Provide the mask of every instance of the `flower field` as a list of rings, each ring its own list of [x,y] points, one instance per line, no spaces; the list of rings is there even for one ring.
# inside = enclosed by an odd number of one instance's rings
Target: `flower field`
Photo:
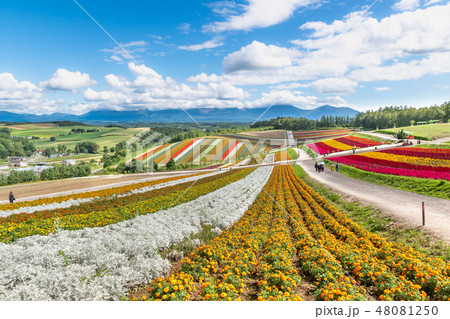
[[[64,203],[68,201],[67,206],[72,206],[68,204],[71,203],[76,204],[81,199],[87,199],[87,201],[104,197],[108,197],[126,193],[164,183],[176,181],[187,177],[185,176],[177,176],[173,177],[137,183],[119,187],[111,188],[95,191],[85,192],[61,196],[46,198],[42,198],[30,201],[10,203],[0,205],[0,217],[14,213],[36,211],[41,209],[46,209],[52,205],[59,204],[65,207]],[[200,176],[206,173],[198,173],[200,174],[191,175],[191,177]],[[31,209],[27,207],[32,207]]]
[[[190,201],[242,178],[251,172],[251,170],[241,170],[237,171],[231,171],[220,174],[218,178],[216,173],[206,177],[196,179],[195,183],[190,180],[181,183],[168,185],[162,188],[157,188],[143,192],[132,193],[122,197],[118,196],[109,197],[64,208],[51,209],[28,213],[14,214],[0,218],[0,242],[8,243],[24,237],[35,235],[48,235],[61,229],[66,230],[75,230],[87,227],[100,227],[131,219],[139,215],[153,213],[159,210],[168,208],[175,203],[179,204]]]
[[[348,150],[351,150],[354,146],[357,148],[361,148],[373,146],[380,145],[381,143],[371,140],[359,137],[353,136],[342,137],[338,138],[330,139],[319,142],[308,144],[306,145],[310,148],[315,152],[321,155],[326,153],[330,153]]]
[[[0,222],[0,300],[119,300],[125,298],[132,300],[388,300],[450,300],[450,265],[437,258],[430,258],[410,248],[389,242],[377,235],[367,231],[346,217],[297,177],[290,166],[283,165],[209,173],[156,181],[152,184],[140,183],[98,194],[91,192],[87,195],[46,203],[4,209]],[[186,240],[196,248],[193,252],[174,265],[161,253]],[[211,225],[218,236],[206,243],[194,238],[205,225]],[[432,154],[437,161],[448,161],[440,150],[432,150]],[[386,152],[399,158],[406,155],[406,148]],[[263,160],[267,163],[277,159],[277,154],[269,154]],[[430,157],[419,162],[431,166]],[[130,294],[130,288],[145,287]],[[414,149],[415,155],[429,152]]]
[[[404,246],[388,242],[379,236],[368,232],[347,218],[298,178],[290,166],[276,166],[262,191],[241,219],[209,243],[201,246],[181,262],[181,267],[169,276],[156,279],[135,299],[144,300],[301,300],[306,293],[300,288],[302,281],[314,284],[314,297],[318,300],[450,300],[450,265],[437,258],[430,258]]]
[[[413,148],[407,147],[374,152],[370,152],[357,155],[342,156],[332,158],[333,161],[348,165],[363,170],[377,173],[435,179],[450,180],[450,149]]]
[[[261,152],[265,152],[280,146],[281,145],[272,145],[258,140],[248,139],[237,139],[224,137],[222,138],[197,138],[176,143],[159,146],[149,150],[143,154],[140,155],[135,159],[140,160],[144,159],[151,160],[159,164],[166,164],[172,157],[177,164],[199,162],[232,161],[243,158],[251,154],[257,154]]]
[[[242,170],[213,177],[199,187],[192,186],[179,201],[164,201],[172,206],[161,210],[159,204],[165,204],[161,201],[155,206],[139,205],[132,218],[101,227],[87,227],[76,230],[70,230],[62,226],[46,236],[28,236],[7,244],[0,242],[0,300],[117,300],[127,292],[128,287],[145,284],[169,271],[171,262],[162,258],[159,252],[199,232],[203,224],[215,225],[220,231],[229,227],[242,216],[258,195],[272,172],[272,166],[263,168]]]
[[[352,130],[346,129],[336,129],[334,130],[324,130],[302,131],[294,131],[293,133],[293,137],[298,140],[318,139],[331,138],[335,138],[348,135]]]

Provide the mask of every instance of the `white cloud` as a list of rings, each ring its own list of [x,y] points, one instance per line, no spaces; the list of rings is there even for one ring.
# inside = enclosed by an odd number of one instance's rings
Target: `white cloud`
[[[394,10],[401,11],[406,11],[413,10],[417,9],[420,5],[420,0],[400,0],[400,1],[395,3],[392,7]]]
[[[341,76],[350,73],[351,78],[355,80],[373,81],[385,79],[398,80],[416,78],[426,74],[434,74],[448,72],[445,65],[439,70],[439,65],[434,63],[442,63],[438,55],[450,51],[450,4],[443,6],[435,6],[417,10],[413,12],[404,12],[392,15],[380,20],[368,17],[364,18],[362,22],[350,30],[330,49],[324,55],[324,51],[328,48],[338,34],[347,28],[355,19],[355,15],[348,15],[344,21],[335,21],[329,25],[323,22],[310,22],[303,25],[301,29],[309,29],[313,31],[310,39],[292,41],[311,53],[303,59],[303,63],[311,63],[319,54],[323,54],[318,64],[327,67],[329,71],[334,70]],[[394,70],[402,71],[397,74],[383,74]],[[409,66],[409,72],[404,67]],[[316,71],[314,66],[312,72]],[[320,71],[319,75],[324,75]]]
[[[226,21],[222,22],[217,22],[206,25],[202,28],[205,31],[222,32],[232,30],[246,30],[246,31],[257,28],[262,28],[278,24],[290,18],[297,9],[301,7],[305,7],[323,1],[321,0],[247,0],[248,4],[239,6],[244,10],[241,14],[236,14],[236,6],[222,6],[226,11],[219,12],[226,16]]]
[[[424,6],[428,6],[438,3],[442,2],[442,0],[429,0],[428,2],[424,4]]]
[[[291,89],[298,88],[304,88],[311,87],[311,83],[282,83],[284,84],[275,85],[277,86],[273,87],[274,89],[281,90]]]
[[[64,102],[62,99],[54,100],[50,100],[44,97],[43,89],[28,81],[17,81],[11,73],[0,73],[0,110],[21,113],[32,113],[36,114],[51,113],[57,111]]]
[[[338,20],[329,24],[322,22],[309,22],[302,25],[301,30],[312,30],[310,37],[291,41],[300,47],[290,48],[266,44],[256,41],[226,56],[223,61],[223,74],[207,74],[203,73],[188,77],[187,82],[205,83],[226,81],[234,85],[260,85],[299,81],[305,85],[307,81],[315,81],[324,78],[348,78],[347,86],[339,90],[335,88],[336,93],[345,94],[352,93],[357,86],[349,85],[354,82],[363,81],[414,79],[426,74],[435,74],[447,72],[445,57],[438,58],[437,53],[450,51],[450,18],[450,4],[443,6],[436,6],[409,12],[398,13],[379,20],[372,18],[367,14],[361,17],[362,12],[354,12],[346,16],[342,21]],[[354,25],[334,46],[328,49],[338,36],[350,26]],[[333,92],[324,88],[318,88],[323,92]],[[322,82],[316,82],[316,88]],[[399,71],[396,75],[394,70]],[[411,68],[409,73],[407,68]]]
[[[325,79],[320,79],[313,82],[312,85],[315,89],[321,93],[326,94],[351,94],[355,92],[355,88],[358,84],[357,82],[350,80],[346,78],[323,78]]]
[[[300,55],[299,51],[295,49],[289,49],[280,47],[273,45],[266,45],[263,43],[257,41],[253,41],[252,43],[240,49],[240,50],[230,54],[225,57],[222,64],[225,73],[247,70],[274,69],[290,66],[293,64],[293,59]]]
[[[373,88],[377,91],[387,91],[392,89],[389,87],[375,87]]]
[[[145,41],[134,41],[126,43],[121,43],[120,46],[116,46],[112,49],[101,49],[101,51],[109,56],[104,60],[108,61],[112,61],[122,63],[126,62],[130,60],[138,58],[140,53],[143,53],[147,51],[148,43]]]
[[[345,100],[338,96],[328,97],[322,98],[314,96],[306,96],[300,93],[302,92],[273,90],[269,92],[264,92],[260,98],[253,101],[244,102],[245,107],[253,108],[256,107],[263,107],[268,106],[274,104],[289,104],[297,106],[301,106],[303,108],[310,109],[327,104],[340,107],[345,106],[350,106]]]
[[[191,31],[191,25],[188,23],[181,23],[178,27],[177,29],[182,33],[187,34]]]
[[[211,107],[215,106],[228,107],[234,104],[241,105],[240,100],[251,97],[249,93],[245,92],[242,88],[238,88],[225,81],[221,81],[217,83],[212,82],[207,84],[197,83],[194,85],[188,85],[184,83],[180,83],[169,77],[164,77],[151,68],[144,65],[137,65],[129,62],[128,67],[135,74],[136,79],[132,80],[111,74],[104,77],[110,89],[102,91],[96,91],[90,88],[84,91],[84,96],[87,101],[96,102],[100,102],[102,106],[113,108],[129,109],[140,108],[158,109],[171,108],[180,108],[180,106],[188,108],[195,107]]]
[[[77,71],[73,72],[67,70],[63,68],[59,68],[53,75],[49,80],[41,82],[40,85],[45,88],[51,90],[75,91],[82,87],[87,87],[94,86],[97,82],[91,79],[89,74]]]
[[[350,73],[351,78],[359,79],[362,81],[377,81],[382,80],[397,81],[402,80],[417,79],[427,74],[431,74],[435,75],[450,72],[450,52],[443,52],[441,53],[434,53],[429,55],[429,57],[409,62],[396,63],[388,66],[372,66],[355,70]]]
[[[199,50],[215,48],[224,45],[224,42],[217,38],[214,38],[214,39],[206,41],[206,42],[200,44],[188,45],[178,46],[178,48],[182,50],[193,51],[199,51]]]

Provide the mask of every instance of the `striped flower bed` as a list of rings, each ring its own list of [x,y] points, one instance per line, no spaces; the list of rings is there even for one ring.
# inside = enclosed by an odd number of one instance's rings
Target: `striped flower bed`
[[[330,138],[344,136],[348,135],[352,130],[346,129],[337,129],[335,130],[324,130],[302,131],[297,131],[293,132],[293,135],[295,139],[305,140],[310,139],[317,139]]]
[[[257,154],[262,152],[266,152],[272,149],[279,147],[279,145],[272,145],[265,143],[258,143],[251,141],[244,142],[238,139],[220,138],[195,138],[197,139],[188,140],[172,144],[168,144],[156,147],[137,157],[136,160],[148,159],[160,164],[165,164],[172,158],[177,164],[192,163],[197,162],[232,161],[243,158],[250,154]]]
[[[332,153],[341,151],[350,150],[354,147],[357,148],[361,148],[379,145],[382,143],[362,138],[352,136],[348,136],[334,139],[325,140],[320,142],[308,144],[306,145],[310,148],[315,152],[321,155],[327,153]]]
[[[446,149],[430,149],[408,148],[401,148],[375,152],[371,152],[363,154],[337,157],[332,158],[333,161],[348,165],[363,170],[377,173],[434,179],[450,180],[450,150]]]

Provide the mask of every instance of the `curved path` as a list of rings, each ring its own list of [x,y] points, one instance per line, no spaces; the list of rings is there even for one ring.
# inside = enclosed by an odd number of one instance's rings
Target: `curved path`
[[[314,164],[315,160],[311,160],[304,151],[300,150],[299,159],[296,164],[301,166],[312,179],[332,189],[338,194],[347,196],[358,201],[379,209],[399,220],[413,227],[422,227],[422,202],[425,202],[426,220],[424,229],[442,238],[445,242],[450,243],[450,201],[444,199],[422,195],[366,182],[348,177],[342,174],[331,171],[327,169],[322,173],[315,172]]]

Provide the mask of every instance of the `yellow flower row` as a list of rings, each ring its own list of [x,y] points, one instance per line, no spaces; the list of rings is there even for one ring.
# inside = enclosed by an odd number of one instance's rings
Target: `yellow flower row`
[[[324,143],[329,146],[333,147],[342,151],[349,150],[353,149],[352,148],[352,146],[339,142],[333,139],[328,140],[322,141]]]
[[[388,242],[376,235],[368,232],[358,225],[352,222],[330,205],[324,199],[296,177],[294,177],[294,183],[301,197],[296,197],[297,201],[303,202],[303,213],[311,233],[326,247],[330,247],[329,251],[336,260],[343,260],[341,256],[345,253],[347,264],[341,262],[341,266],[351,273],[360,285],[375,286],[379,295],[380,299],[393,300],[421,300],[428,298],[435,300],[447,300],[450,296],[448,289],[449,280],[448,273],[449,266],[439,259],[427,258],[409,248]],[[349,260],[353,260],[353,264],[348,264]],[[408,274],[408,270],[416,272]]]
[[[391,243],[377,235],[369,232],[346,217],[298,178],[290,166],[276,166],[263,190],[243,217],[230,228],[183,260],[181,269],[171,276],[189,278],[193,293],[177,296],[172,284],[173,277],[160,278],[152,283],[145,300],[169,300],[160,298],[160,294],[166,292],[171,300],[251,300],[248,284],[257,280],[258,292],[252,295],[257,300],[301,300],[294,292],[300,279],[293,261],[297,254],[301,271],[309,276],[316,286],[315,295],[317,300],[366,300],[370,298],[367,291],[381,300],[446,300],[450,299],[449,265],[437,258],[429,258],[407,247]],[[154,294],[157,288],[159,295]]]

